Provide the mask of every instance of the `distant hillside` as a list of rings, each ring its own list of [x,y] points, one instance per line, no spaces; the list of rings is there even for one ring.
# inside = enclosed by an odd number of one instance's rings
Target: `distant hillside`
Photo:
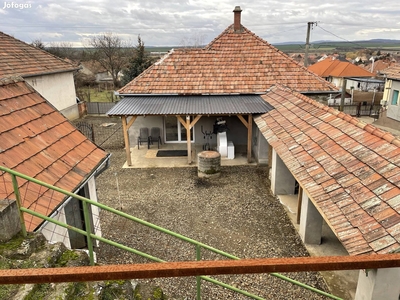
[[[349,52],[358,50],[363,49],[379,50],[388,51],[400,51],[400,40],[384,39],[374,39],[370,40],[350,41],[333,41],[327,40],[315,41],[311,42],[310,47],[310,52],[317,51],[330,51]],[[283,43],[272,44],[280,50],[286,52],[300,52],[304,51],[305,47],[305,42],[287,42]]]
[[[327,51],[331,52],[335,50],[341,52],[349,52],[367,48],[373,50],[400,51],[400,40],[384,39],[370,39],[372,40],[348,41],[350,42],[344,41],[320,40],[311,42],[310,47],[310,52],[321,51]],[[292,42],[277,43],[271,44],[275,47],[284,52],[304,52],[305,48],[305,41],[290,41]],[[183,46],[146,46],[146,50],[150,52],[167,52],[173,48],[180,48]]]

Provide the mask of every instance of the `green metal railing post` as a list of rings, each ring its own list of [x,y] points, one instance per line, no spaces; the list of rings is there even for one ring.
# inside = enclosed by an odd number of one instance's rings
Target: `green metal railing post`
[[[200,276],[196,276],[197,292],[197,300],[201,300],[201,278]],[[197,261],[200,261],[201,259],[201,247],[200,245],[196,245],[196,257]]]
[[[94,259],[93,246],[93,242],[91,237],[92,229],[91,223],[92,219],[90,215],[90,212],[88,206],[90,204],[86,203],[88,202],[82,201],[84,217],[85,227],[87,235],[86,236],[88,249],[89,253],[90,263],[91,266],[94,266]]]
[[[24,237],[27,237],[26,225],[25,224],[24,215],[22,211],[21,210],[22,204],[21,206],[21,201],[18,184],[16,176],[17,175],[11,174],[10,175],[12,179],[12,180],[14,192],[19,213],[21,229],[21,231]]]

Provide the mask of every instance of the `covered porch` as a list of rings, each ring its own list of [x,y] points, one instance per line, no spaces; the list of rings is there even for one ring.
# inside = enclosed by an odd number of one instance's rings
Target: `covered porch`
[[[183,143],[168,143],[162,145],[159,150],[156,145],[151,145],[149,150],[146,145],[139,147],[130,147],[130,153],[131,165],[128,165],[128,161],[124,162],[123,168],[162,168],[185,167],[197,167],[198,162],[197,155],[203,150],[201,145],[193,145],[191,149],[191,159],[192,163],[189,165],[187,156],[176,156],[158,157],[156,153],[160,150],[187,150],[187,144]],[[236,152],[234,160],[222,157],[221,160],[221,166],[232,166],[253,164],[256,165],[256,162],[248,163],[246,152]]]
[[[198,143],[202,136],[206,138],[203,130],[214,133],[214,141],[219,139],[219,131],[210,131],[220,118],[226,119],[228,134],[224,140],[235,147],[234,156],[237,157],[236,162],[241,160],[241,149],[245,149],[246,163],[252,163],[253,125],[253,115],[263,114],[274,108],[263,100],[260,95],[235,95],[169,95],[127,96],[109,111],[107,116],[121,117],[127,161],[126,165],[130,167],[138,167],[147,161],[154,167],[158,164],[172,166],[178,166],[174,161],[187,165],[197,164],[197,154],[202,151],[201,147],[202,143]],[[158,151],[147,151],[144,155],[140,148],[136,152],[135,143],[139,135],[139,128],[146,128],[159,127],[162,133],[160,137],[163,148],[168,147],[172,149],[185,149],[187,154],[185,161],[183,157],[166,157],[160,158],[153,154]],[[221,152],[223,164],[233,164],[232,160],[226,162]],[[214,146],[209,150],[216,150]]]

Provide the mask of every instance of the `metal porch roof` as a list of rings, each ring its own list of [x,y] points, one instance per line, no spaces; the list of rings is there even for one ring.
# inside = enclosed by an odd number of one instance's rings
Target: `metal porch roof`
[[[108,111],[106,115],[113,116],[142,115],[218,115],[251,114],[260,114],[268,112],[275,108],[262,99],[260,95],[210,95],[174,96],[160,95],[158,96],[129,96],[124,98]]]

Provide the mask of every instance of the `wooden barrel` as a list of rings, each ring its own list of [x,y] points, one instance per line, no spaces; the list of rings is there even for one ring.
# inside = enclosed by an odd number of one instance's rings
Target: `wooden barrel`
[[[206,178],[217,177],[220,175],[221,163],[221,156],[219,152],[215,151],[203,151],[198,154],[198,177],[204,177]]]

